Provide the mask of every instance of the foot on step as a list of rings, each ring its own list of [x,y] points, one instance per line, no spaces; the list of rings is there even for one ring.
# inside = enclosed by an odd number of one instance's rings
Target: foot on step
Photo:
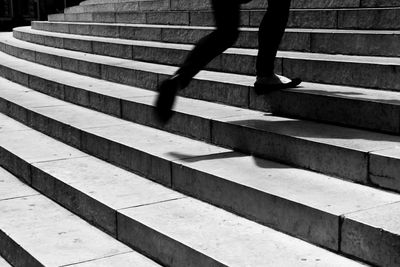
[[[265,94],[272,91],[297,87],[302,81],[300,78],[290,79],[286,77],[273,74],[273,75],[266,77],[257,77],[257,79],[254,85],[255,92],[258,94]]]

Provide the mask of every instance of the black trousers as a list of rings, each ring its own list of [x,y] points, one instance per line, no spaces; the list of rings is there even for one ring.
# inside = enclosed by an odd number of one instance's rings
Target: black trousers
[[[201,39],[190,53],[181,67],[176,73],[180,75],[182,84],[185,87],[196,74],[202,69],[212,60],[234,44],[237,39],[239,33],[238,29],[240,21],[240,0],[212,0],[212,4],[216,25],[216,29],[210,34]],[[287,24],[291,0],[266,0],[268,3],[268,8],[260,25],[259,32],[259,49],[256,67],[256,73],[258,77],[268,76],[274,74],[274,64],[276,55]]]

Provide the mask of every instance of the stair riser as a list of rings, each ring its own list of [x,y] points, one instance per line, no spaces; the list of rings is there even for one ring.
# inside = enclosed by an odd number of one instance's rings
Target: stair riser
[[[330,1],[310,0],[306,1],[304,0],[293,0],[291,4],[292,8],[345,8],[368,7],[392,7],[398,6],[398,2],[395,0],[360,0]],[[170,0],[172,10],[204,9],[207,8],[211,8],[209,0],[186,1],[188,0]],[[262,8],[266,8],[267,4],[265,0],[254,0],[249,3],[242,5],[242,8],[247,9]],[[93,0],[89,0],[80,3],[80,6],[94,5],[99,4],[103,4],[105,1]],[[134,2],[131,0],[108,0],[107,3],[111,3],[115,4],[127,2]]]
[[[353,100],[342,97],[334,98],[321,95],[309,94],[298,92],[289,91],[285,90],[272,93],[265,96],[258,96],[252,91],[250,95],[250,109],[269,111],[270,110],[275,114],[279,114],[283,116],[313,120],[317,121],[328,122],[336,124],[395,134],[400,134],[400,107],[371,101],[365,101]]]
[[[290,28],[313,28],[336,29],[353,29],[396,30],[400,29],[400,23],[397,18],[399,17],[400,9],[376,9],[354,10],[349,9],[337,10],[291,10],[288,26]],[[89,13],[58,14],[49,16],[49,21],[100,22],[138,23],[147,24],[167,24],[180,25],[203,26],[214,26],[213,14],[209,11],[165,11],[135,12],[133,11],[128,13],[112,12]],[[241,26],[247,26],[258,27],[264,15],[265,11],[242,11],[241,18]]]
[[[300,77],[306,81],[342,85],[355,86],[388,90],[400,90],[400,66],[394,65],[370,64],[366,63],[326,61],[315,59],[307,59],[285,58],[278,56],[276,62],[276,73],[284,75],[288,77]],[[209,70],[223,71],[244,74],[254,74],[254,68],[256,60],[256,56],[252,56],[229,54],[224,54],[213,61],[208,67]],[[160,48],[151,48],[147,51],[141,46],[138,51],[132,49],[132,58],[140,60],[174,65],[179,63],[187,55],[188,51],[164,49]],[[82,40],[78,42],[74,40],[66,40],[63,45],[63,49],[76,50],[89,53],[100,53],[104,48],[103,44],[99,46],[89,41]],[[45,43],[42,37],[32,36],[28,40],[37,43]],[[93,76],[97,78],[101,77],[99,72],[101,67],[99,63]],[[125,45],[122,51],[130,50]],[[118,82],[127,83],[127,81],[112,80]],[[144,88],[156,88],[147,86]],[[58,41],[56,47],[61,43]],[[169,56],[171,52],[174,57]],[[46,64],[44,61],[40,64]]]
[[[399,259],[399,252],[398,248],[400,244],[398,239],[398,235],[389,232],[384,229],[380,229],[380,231],[374,231],[372,226],[363,225],[356,221],[350,219],[346,219],[343,224],[343,232],[342,234],[343,238],[341,246],[345,254],[352,255],[363,258],[377,266],[389,266],[394,267],[398,265]],[[384,254],[393,256],[381,256]]]
[[[308,60],[284,58],[283,61],[283,75],[290,77],[300,77],[306,81],[331,84],[351,86],[371,88],[382,90],[387,90],[400,91],[400,66],[396,65],[385,65],[368,63],[342,62],[315,60]]]
[[[279,50],[286,51],[294,51],[333,54],[339,54],[369,56],[400,56],[400,49],[398,45],[400,41],[400,36],[391,34],[372,34],[340,33],[336,32],[332,33],[298,32],[288,31],[285,35]],[[69,27],[62,27],[58,24],[46,24],[34,23],[34,28],[47,31],[77,34],[128,39],[152,41],[177,43],[188,44],[194,44],[212,31],[206,30],[148,28],[128,27],[130,28],[95,25],[97,26],[79,25],[69,25]],[[258,32],[242,31],[234,47],[243,48],[258,48]],[[24,39],[30,42],[29,33],[24,33],[14,32],[15,37]]]

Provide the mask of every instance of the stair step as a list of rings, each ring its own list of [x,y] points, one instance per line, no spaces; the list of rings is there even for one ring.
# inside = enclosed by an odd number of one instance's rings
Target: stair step
[[[219,105],[210,103],[204,108],[205,103],[192,100],[185,100],[179,107],[175,122],[171,123],[171,130],[187,135],[196,137],[207,141],[281,161],[307,168],[336,175],[364,183],[368,182],[368,156],[370,152],[395,147],[400,138],[392,136],[310,122],[264,115],[264,113],[231,107],[223,107],[221,112]],[[95,108],[102,105],[106,108],[97,108],[110,114],[147,124],[156,125],[152,112],[152,104],[155,94],[145,90],[137,93],[122,91],[122,96],[132,97],[148,96],[137,103],[133,102],[138,100],[120,102],[121,95],[111,95],[110,99],[106,100],[100,95],[90,94],[94,101],[88,102],[88,93],[77,88],[81,87],[76,84],[67,86],[69,91],[61,92],[67,74],[41,66],[11,57],[3,54],[2,59],[4,70],[3,76],[27,86],[37,89],[44,85],[50,89],[42,89],[50,92],[57,97],[65,98],[82,105],[88,105]],[[51,82],[54,78],[54,73],[58,73],[58,84],[44,82],[42,73],[52,73],[44,79]],[[256,137],[262,138],[264,146],[256,145],[245,141]],[[150,106],[142,117],[131,111]],[[80,82],[86,77],[76,75],[73,79]],[[352,161],[351,165],[344,155],[351,155]],[[339,161],[336,157],[336,153],[342,156]],[[197,111],[192,110],[194,105],[198,106]],[[191,124],[199,130],[193,131]],[[301,156],[306,151],[310,152],[305,156]],[[228,131],[230,138],[225,137]],[[31,78],[39,75],[39,79]],[[272,149],[265,150],[266,146]],[[332,160],[337,162],[332,165]],[[105,101],[110,104],[104,105]]]
[[[345,214],[400,201],[399,196],[374,189],[328,177],[323,175],[297,169],[294,174],[282,174],[279,169],[292,169],[290,167],[235,153],[229,151],[146,127],[126,122],[92,111],[62,102],[39,93],[31,92],[25,97],[21,96],[20,90],[27,93],[28,89],[9,83],[2,92],[8,100],[5,112],[24,122],[24,118],[19,118],[9,111],[17,108],[28,118],[27,122],[29,126],[77,147],[93,155],[133,171],[140,173],[149,178],[177,189],[265,224],[320,245],[337,250],[339,246],[339,218]],[[25,98],[31,99],[35,94],[37,100],[42,95],[42,106],[38,103],[28,105],[23,103]],[[4,149],[9,150],[10,144],[22,145],[20,140],[11,140],[7,133],[7,142],[3,144]],[[241,201],[237,201],[237,196],[249,192]],[[272,180],[262,180],[263,184],[259,184],[262,177],[271,177]],[[262,166],[255,174],[251,170],[257,166]],[[207,188],[199,187],[204,181]],[[289,222],[284,218],[291,213]],[[306,219],[304,214],[314,214]],[[294,191],[288,191],[291,185]],[[274,207],[272,211],[265,207]],[[204,167],[200,165],[211,162]],[[276,174],[270,170],[278,170]],[[9,156],[4,154],[6,161]],[[255,208],[249,212],[249,207]],[[283,210],[274,210],[275,207]],[[40,108],[44,105],[51,106]],[[338,201],[338,196],[343,202]],[[252,175],[246,177],[246,173]],[[190,176],[193,180],[187,180]]]
[[[114,266],[127,266],[131,264],[138,266],[160,266],[97,229],[45,197],[33,189],[19,181],[15,176],[0,168],[2,186],[0,192],[0,210],[2,215],[0,219],[0,254],[14,266],[96,266],[105,261]],[[10,266],[0,259],[0,266]],[[12,127],[6,132],[9,134],[15,131]],[[10,124],[17,124],[11,121],[2,115]],[[4,129],[1,134],[5,134]]]
[[[400,50],[398,43],[400,40],[400,31],[331,30],[323,29],[319,30],[299,29],[288,29],[282,42],[280,49],[286,51],[294,51],[318,53],[375,56],[400,56]],[[172,43],[193,44],[212,31],[213,28],[207,27],[150,25],[132,25],[117,24],[89,25],[86,23],[62,23],[36,22],[32,25],[39,30],[39,32],[27,27],[14,29],[14,37],[18,34],[27,40],[33,39],[40,42],[44,40],[39,38],[30,38],[32,34],[52,36],[56,32],[84,35],[88,37],[93,36],[107,37],[127,39],[132,39],[142,41],[152,41]],[[254,28],[242,28],[238,40],[234,46],[238,48],[258,48],[258,30]]]
[[[382,90],[400,90],[400,76],[397,74],[400,67],[400,58],[396,57],[375,57],[361,56],[333,55],[314,53],[281,51],[278,55],[276,65],[277,72],[289,77],[301,77],[304,81],[323,83],[374,88]],[[246,50],[233,48],[216,59],[211,67],[220,71],[232,71],[247,74],[254,72],[254,68],[256,56],[256,50]],[[60,58],[59,60],[67,55],[78,55],[77,52],[66,51],[59,49],[45,47],[25,42],[12,38],[11,33],[4,33],[0,35],[1,43],[8,43],[8,46],[18,47],[24,50],[36,50]],[[103,47],[98,47],[94,50],[91,42],[85,41],[85,37],[80,37],[79,41],[74,40],[57,45],[62,45],[64,49],[74,50],[87,53],[95,53]],[[178,45],[182,48],[186,48],[183,54],[179,54],[183,50],[173,50],[179,57],[178,62],[182,59],[190,48],[190,46]],[[160,57],[166,61],[170,58],[162,53],[161,47],[156,57],[151,60],[156,60]],[[171,74],[175,69],[171,67],[167,67],[163,65],[163,69],[171,68]],[[132,65],[132,60],[125,60],[126,64]],[[85,61],[94,56],[85,55]],[[237,64],[237,60],[241,60],[242,64]],[[221,77],[226,74],[218,73]],[[238,68],[228,66],[240,66]],[[104,65],[99,62],[97,65]],[[83,61],[82,55],[80,60]]]
[[[188,99],[179,98],[175,116],[168,127],[162,129],[240,150],[322,172],[328,173],[363,183],[370,183],[369,176],[375,174],[369,168],[368,159],[373,151],[393,148],[397,146],[399,137],[328,125],[273,116],[265,113]],[[106,82],[42,66],[14,58],[3,54],[1,57],[4,70],[3,76],[32,88],[62,99],[132,121],[158,128],[163,127],[154,119],[153,112],[154,92]],[[389,176],[393,181],[390,190],[400,190],[398,174]],[[387,94],[387,109],[393,109],[391,96]],[[260,139],[263,146],[250,142],[255,136]],[[26,100],[29,104],[34,100],[32,96]],[[292,90],[294,96],[291,98],[296,99],[296,90]],[[366,101],[364,106],[371,106],[370,102]],[[345,154],[352,158],[351,164]],[[327,91],[326,94],[329,98],[331,93]],[[373,94],[367,97],[376,98]],[[335,107],[338,102],[332,101]],[[393,157],[394,162],[399,161]],[[291,95],[289,90],[286,95]],[[225,135],[232,136],[228,139]],[[380,182],[376,184],[385,184]]]
[[[31,176],[32,186],[88,221],[102,228],[111,229],[118,234],[118,239],[155,259],[162,264],[169,265],[173,263],[178,266],[208,266],[212,264],[224,264],[228,266],[261,266],[267,262],[271,266],[295,266],[300,262],[306,265],[337,266],[361,266],[360,264],[255,223],[199,201],[182,195],[90,156],[76,158],[29,163],[32,169]],[[0,134],[0,144],[8,153],[7,158],[13,157],[25,162],[24,151],[16,150],[16,139],[20,140],[19,147],[29,151],[38,146],[48,151],[53,147],[46,149],[46,143],[57,143],[57,150],[71,150],[71,154],[76,150],[33,130],[17,131],[10,129],[8,135]],[[384,203],[397,197],[380,191],[375,191],[383,197],[379,202]],[[355,192],[370,195],[366,192],[362,192],[365,188],[356,185],[351,189],[360,188]],[[26,132],[38,142],[34,144],[26,137]],[[11,125],[10,119],[1,114],[1,119]],[[2,157],[1,165],[7,165]],[[371,193],[375,201],[375,194]]]
[[[398,19],[400,12],[400,7],[392,7],[388,8],[373,8],[331,9],[291,9],[288,25],[289,28],[311,28],[334,29],[383,30],[400,30],[400,23]],[[214,26],[213,14],[212,11],[167,11],[140,11],[112,12],[99,12],[56,14],[48,16],[49,21],[102,22],[140,23],[143,24],[168,24],[179,25],[202,26]],[[247,26],[258,27],[264,15],[265,10],[242,10],[240,26]]]
[[[398,134],[400,130],[399,119],[399,104],[396,100],[399,96],[399,92],[378,91],[367,89],[317,84],[303,83],[302,88],[275,92],[262,97],[257,96],[247,89],[255,79],[251,77],[216,73],[203,72],[195,81],[197,90],[192,89],[184,95],[192,97],[242,106],[263,111],[271,111],[275,114],[279,114],[352,126]],[[53,60],[45,57],[49,52],[47,48],[18,41],[20,46],[31,50],[21,50],[14,47],[5,51],[18,57],[44,64],[55,66]],[[60,55],[67,55],[65,50],[60,50],[51,54],[56,58],[55,62],[60,62],[64,60],[64,69],[86,74],[87,72],[83,65],[79,68],[68,68],[73,64],[65,59],[57,60]],[[114,81],[125,83],[136,83],[133,81],[127,81],[117,77]],[[80,56],[70,51],[78,61],[83,57],[89,57],[85,54]],[[119,116],[121,110],[117,106],[111,113]],[[110,58],[100,57],[104,60],[96,59],[95,62],[110,62]],[[145,84],[140,85],[152,89],[157,86],[157,82],[149,86]],[[90,74],[94,76],[107,78],[105,73],[101,74]],[[161,66],[148,68],[151,73]],[[225,80],[235,81],[238,83],[226,84]],[[234,87],[238,88],[235,94],[230,94]],[[138,63],[139,69],[144,70],[142,63]],[[224,95],[219,95],[214,91],[225,92]],[[164,77],[164,73],[158,78],[160,82]],[[12,79],[16,82],[23,83],[23,80]],[[172,75],[174,68],[162,66],[170,69]],[[119,65],[123,64],[119,61],[112,64]],[[243,80],[247,78],[248,82],[243,84]],[[131,73],[127,77],[136,75]],[[212,88],[213,92],[209,89],[213,83]],[[125,45],[131,43],[127,40]],[[47,84],[53,80],[48,79]],[[112,41],[107,38],[108,43]],[[62,63],[57,63],[59,67]],[[36,85],[35,89],[40,89]],[[221,76],[224,80],[219,78]]]

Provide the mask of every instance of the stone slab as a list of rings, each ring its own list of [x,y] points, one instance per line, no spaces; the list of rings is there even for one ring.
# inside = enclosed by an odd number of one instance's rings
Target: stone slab
[[[88,157],[75,160],[68,160],[56,161],[34,164],[32,171],[32,186],[36,188],[62,205],[113,236],[116,237],[117,232],[116,227],[116,210],[131,207],[146,205],[169,200],[183,198],[184,196],[176,192],[126,171],[92,157]],[[81,204],[75,205],[78,200]],[[59,146],[65,146],[61,142]]]
[[[229,150],[221,148],[180,137],[161,131],[133,124],[124,125],[109,127],[86,129],[87,134],[83,136],[82,146],[91,153],[95,153],[99,152],[100,157],[111,161],[132,170],[135,170],[145,176],[160,182],[169,186],[171,182],[170,171],[170,160],[180,159],[179,155],[189,151],[193,152],[193,157],[214,154],[223,153]],[[105,152],[95,151],[94,142],[106,149]],[[98,139],[93,137],[98,135]]]
[[[30,187],[19,180],[18,180],[10,173],[4,169],[0,167],[0,202],[9,199],[24,197],[35,195],[38,195],[39,193],[31,188]],[[1,265],[1,259],[0,261],[0,267]]]
[[[49,161],[59,159],[64,159],[84,156],[85,154],[76,149],[70,150],[57,149],[57,141],[49,139],[45,135],[31,130],[32,131],[19,131],[15,132],[11,135],[8,133],[0,133],[0,139],[1,145],[4,149],[11,150],[17,155],[25,160],[30,163],[36,162]],[[27,148],[21,141],[26,139],[27,140],[33,140],[42,141],[47,145],[42,147]]]
[[[128,247],[113,239],[85,222],[46,198],[42,196],[32,196],[4,201],[0,201],[0,208],[2,215],[0,221],[0,227],[2,234],[2,243],[3,255],[7,255],[7,259],[12,263],[17,265],[22,263],[26,259],[22,258],[14,258],[18,254],[14,251],[7,251],[6,235],[22,248],[29,255],[45,266],[59,266],[83,261],[96,259],[131,251]]]
[[[387,150],[372,152],[370,158],[370,173],[369,178],[371,182],[379,186],[393,190],[400,191],[400,147],[395,148]]]
[[[375,150],[396,147],[399,141],[397,137],[324,124],[267,115],[259,113],[259,114],[248,115],[217,120],[213,124],[213,143],[251,153],[275,160],[288,162],[309,169],[341,177],[345,177],[358,182],[367,183],[368,171],[368,153]],[[273,128],[273,131],[268,130]]]
[[[400,227],[399,229],[400,221],[400,206],[398,202],[395,204],[382,206],[377,208],[351,214],[345,216],[342,228],[343,229],[341,250],[347,254],[363,258],[367,261],[380,266],[398,266],[400,262]]]
[[[400,8],[373,8],[369,9],[365,8],[360,10],[354,10],[338,11],[338,28],[349,29],[353,28],[364,29],[397,30],[400,28],[400,23],[398,19],[397,19],[400,13]]]
[[[344,266],[350,266],[357,263],[339,258],[332,258],[334,254],[326,253],[315,247],[311,247],[305,243],[236,216],[197,201],[189,199],[183,199],[142,207],[124,210],[119,216],[119,231],[122,239],[134,246],[140,246],[148,253],[159,256],[160,261],[166,265],[175,264],[181,266],[262,266],[266,264],[270,266],[295,266],[301,264],[313,266],[329,266],[330,264]],[[146,234],[136,235],[145,230]],[[179,246],[174,245],[179,241]],[[172,253],[175,257],[168,256]]]

